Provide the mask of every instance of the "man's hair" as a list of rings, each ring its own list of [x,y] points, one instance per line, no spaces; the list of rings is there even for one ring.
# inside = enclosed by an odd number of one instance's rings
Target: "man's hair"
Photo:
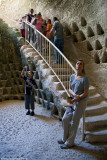
[[[34,12],[34,8],[33,10],[31,7],[30,12]]]
[[[31,72],[32,75],[34,75],[34,72],[32,71],[28,71]]]
[[[54,21],[58,20],[57,17],[54,17],[53,19]]]

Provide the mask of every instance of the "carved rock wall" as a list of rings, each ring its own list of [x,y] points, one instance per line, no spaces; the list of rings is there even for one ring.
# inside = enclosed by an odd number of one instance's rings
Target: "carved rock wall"
[[[90,79],[96,86],[99,91],[102,95],[107,98],[107,92],[106,94],[107,86],[107,79],[105,76],[107,73],[107,17],[106,19],[107,11],[107,1],[105,0],[87,0],[89,1],[81,0],[82,1],[74,0],[39,0],[22,0],[24,1],[19,0],[15,1],[16,0],[1,0],[0,3],[0,17],[5,20],[8,24],[14,27],[16,26],[19,27],[19,24],[13,21],[10,21],[10,19],[13,20],[20,18],[24,15],[28,13],[30,8],[34,8],[35,13],[41,12],[43,16],[43,18],[47,19],[48,18],[53,18],[53,16],[57,16],[61,22],[64,26],[65,30],[65,55],[73,62],[80,58],[84,59],[84,60],[86,64],[86,69],[87,73],[90,77]]]
[[[0,102],[5,100],[16,99],[24,99],[24,93],[23,95],[24,87],[23,82],[21,77],[20,74],[22,67],[21,62],[21,58],[19,55],[20,51],[19,49],[22,44],[23,46],[22,40],[24,43],[24,40],[20,37],[20,41],[17,37],[17,36],[21,36],[20,33],[21,32],[14,31],[10,28],[9,28],[7,24],[5,24],[0,18]]]

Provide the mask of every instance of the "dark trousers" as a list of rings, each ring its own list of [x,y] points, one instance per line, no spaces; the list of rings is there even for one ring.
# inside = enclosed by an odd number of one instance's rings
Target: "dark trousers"
[[[54,45],[63,53],[64,44],[64,40],[62,39],[55,39],[54,41]],[[55,58],[56,63],[62,63],[62,57],[55,48],[54,50]]]
[[[34,110],[35,106],[34,108],[34,95],[25,95],[25,109],[29,109],[27,110],[31,109]]]

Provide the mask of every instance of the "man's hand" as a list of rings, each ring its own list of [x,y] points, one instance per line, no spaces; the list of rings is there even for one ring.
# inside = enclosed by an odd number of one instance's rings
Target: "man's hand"
[[[25,71],[27,71],[27,66],[24,66],[23,69]]]
[[[70,97],[68,97],[68,103],[73,104],[74,103],[74,99],[73,99]]]

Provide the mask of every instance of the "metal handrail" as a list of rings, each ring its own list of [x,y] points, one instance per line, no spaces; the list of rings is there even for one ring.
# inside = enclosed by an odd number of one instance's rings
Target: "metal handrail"
[[[69,91],[68,93],[69,87],[69,83],[70,75],[77,72],[76,71],[76,70],[70,62],[58,48],[45,36],[32,25],[26,22],[25,23],[25,40],[28,44],[32,46],[45,62],[53,72],[54,74],[57,78],[61,84],[63,88],[67,94],[69,96],[70,96]],[[55,64],[51,63],[55,61],[54,49],[55,50],[57,50],[59,58],[59,59],[62,63]],[[83,123],[82,138],[84,141],[85,133],[85,113],[84,111],[83,118]]]
[[[53,72],[54,74],[57,78],[61,84],[63,88],[67,94],[69,96],[70,96],[68,91],[69,87],[69,79],[71,74],[76,72],[76,70],[70,62],[58,48],[45,36],[32,25],[26,22],[25,23],[25,40],[28,44],[32,46],[45,62]],[[54,64],[55,60],[54,50],[56,50],[57,51],[59,63],[58,64]]]

